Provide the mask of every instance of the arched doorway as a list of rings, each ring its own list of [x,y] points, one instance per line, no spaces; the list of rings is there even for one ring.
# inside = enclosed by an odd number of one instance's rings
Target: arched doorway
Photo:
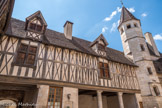
[[[16,102],[15,102],[12,100],[0,100],[0,108],[17,108],[17,106]]]

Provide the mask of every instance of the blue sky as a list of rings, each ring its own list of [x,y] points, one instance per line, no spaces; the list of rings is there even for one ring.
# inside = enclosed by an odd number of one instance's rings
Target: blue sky
[[[120,35],[117,29],[118,21],[120,18],[120,11],[121,5],[120,0],[16,0],[14,9],[12,17],[25,21],[25,18],[37,11],[40,10],[42,13],[48,25],[48,28],[54,30],[61,32],[63,32],[63,27],[64,23],[68,20],[73,22],[74,23],[73,30],[73,36],[77,37],[91,41],[95,40],[102,32],[109,44],[108,47],[122,51],[123,51]],[[151,32],[153,35],[155,39],[155,41],[160,52],[162,52],[162,0],[123,0],[124,4],[124,6],[130,10],[137,18],[141,20],[143,33],[147,32]]]

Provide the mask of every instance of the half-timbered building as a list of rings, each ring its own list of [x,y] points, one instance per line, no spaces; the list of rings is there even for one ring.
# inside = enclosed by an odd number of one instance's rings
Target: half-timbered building
[[[0,35],[3,35],[7,29],[9,22],[10,21],[13,9],[14,3],[15,0],[1,0],[0,3]]]
[[[26,18],[26,22],[12,18],[10,22],[6,33],[0,39],[0,99],[2,103],[10,100],[12,104],[16,105],[16,108],[25,108],[23,107],[32,108],[139,108],[141,104],[139,101],[141,98],[140,92],[142,86],[138,83],[139,77],[137,73],[141,72],[138,65],[131,58],[127,57],[125,53],[109,48],[107,41],[102,34],[92,42],[72,36],[73,23],[69,21],[66,22],[64,26],[64,34],[47,28],[47,24],[41,12],[39,11]],[[128,14],[128,13],[123,6],[122,15]],[[161,91],[157,91],[160,97]],[[130,51],[128,55],[132,55]],[[129,51],[129,48],[125,49]]]

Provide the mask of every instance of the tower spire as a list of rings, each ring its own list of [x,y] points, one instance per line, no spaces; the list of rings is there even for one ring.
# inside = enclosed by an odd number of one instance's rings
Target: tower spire
[[[123,7],[124,5],[122,0],[121,0],[120,1],[122,5]]]
[[[120,27],[121,24],[127,21],[132,20],[140,20],[136,18],[128,9],[123,6],[122,9],[120,18],[120,22],[118,27]]]

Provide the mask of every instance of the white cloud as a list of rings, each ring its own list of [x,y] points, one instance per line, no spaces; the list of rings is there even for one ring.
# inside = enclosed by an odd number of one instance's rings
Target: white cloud
[[[122,10],[122,8],[118,7],[117,7],[115,11],[112,12],[110,16],[105,18],[104,21],[111,21],[114,17],[115,16],[116,16],[118,12],[119,14]],[[135,11],[135,9],[133,8],[126,8],[132,13],[136,12]]]
[[[107,21],[111,21],[113,17],[117,14],[117,11],[113,11],[111,15],[110,16],[105,18],[104,20]]]
[[[115,32],[117,28],[117,23],[114,22],[112,25],[111,30],[110,28],[110,32]]]
[[[108,27],[103,27],[102,29],[102,33],[103,33],[107,32],[105,31],[108,30]]]
[[[154,40],[162,40],[162,34],[158,34],[154,36]]]
[[[147,13],[144,13],[140,16],[145,17],[147,16]]]
[[[122,8],[118,7],[117,6],[117,11],[120,12],[121,12]]]
[[[133,8],[126,8],[132,13],[136,12],[135,11],[135,9]]]
[[[117,13],[121,12],[121,8],[119,7],[118,6],[116,10],[112,12],[110,16],[105,18],[104,21],[111,21],[116,14],[117,16]]]

